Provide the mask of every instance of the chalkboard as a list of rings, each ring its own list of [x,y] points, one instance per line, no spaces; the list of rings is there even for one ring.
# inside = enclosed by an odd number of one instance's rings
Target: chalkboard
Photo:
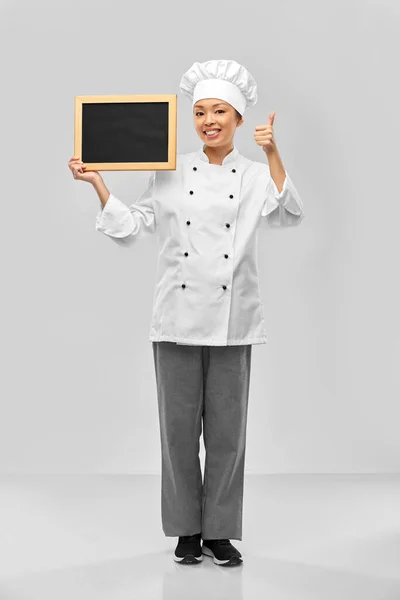
[[[79,156],[86,165],[88,170],[108,171],[125,170],[176,170],[176,152],[177,98],[176,94],[158,95],[115,95],[75,96],[75,113],[74,156]]]

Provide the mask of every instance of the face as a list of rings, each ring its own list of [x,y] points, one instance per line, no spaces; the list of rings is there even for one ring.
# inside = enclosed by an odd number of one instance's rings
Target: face
[[[243,122],[242,117],[239,121],[235,110],[232,105],[216,98],[200,99],[193,107],[193,113],[195,129],[200,138],[209,146],[214,147],[230,143],[234,135],[237,126],[240,126]],[[220,129],[219,133],[210,137],[204,131],[213,129]]]

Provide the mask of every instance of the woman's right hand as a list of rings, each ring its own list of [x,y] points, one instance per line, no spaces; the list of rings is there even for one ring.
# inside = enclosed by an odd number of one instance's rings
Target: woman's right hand
[[[87,171],[86,166],[80,159],[80,157],[73,156],[68,162],[68,166],[71,171],[73,175],[74,179],[85,181],[87,182],[94,183],[98,177],[101,177],[100,173],[96,171]]]

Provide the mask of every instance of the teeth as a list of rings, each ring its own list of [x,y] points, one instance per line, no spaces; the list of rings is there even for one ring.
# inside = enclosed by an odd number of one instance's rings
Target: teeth
[[[206,135],[212,135],[220,131],[218,130],[211,130],[213,131],[205,132]]]

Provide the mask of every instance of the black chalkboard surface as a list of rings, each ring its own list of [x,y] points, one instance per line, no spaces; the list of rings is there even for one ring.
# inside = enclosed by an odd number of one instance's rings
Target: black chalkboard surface
[[[117,95],[75,96],[75,114],[74,155],[79,156],[86,165],[88,170],[176,170],[176,154],[177,94],[159,95]]]

